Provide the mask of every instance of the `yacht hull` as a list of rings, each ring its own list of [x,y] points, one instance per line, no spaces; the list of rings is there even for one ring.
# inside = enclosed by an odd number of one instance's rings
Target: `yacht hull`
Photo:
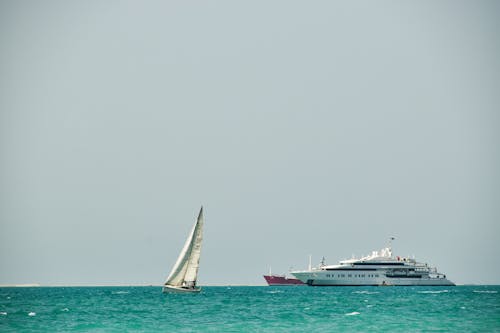
[[[312,272],[308,271],[303,271],[299,272],[292,272],[291,274],[304,283],[310,286],[453,286],[456,284],[445,278],[426,277],[418,278],[409,277],[399,278],[386,277],[382,272],[378,272],[379,277],[366,277],[373,274],[356,274],[358,275],[365,275],[365,277],[348,277],[346,273],[344,278],[330,277],[332,276],[331,272],[326,273],[325,271]]]

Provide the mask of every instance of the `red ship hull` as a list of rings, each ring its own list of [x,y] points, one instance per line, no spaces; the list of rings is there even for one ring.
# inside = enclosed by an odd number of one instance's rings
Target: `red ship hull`
[[[269,286],[278,286],[299,285],[304,285],[304,283],[297,279],[293,278],[286,278],[285,276],[269,275],[264,275],[264,277]]]

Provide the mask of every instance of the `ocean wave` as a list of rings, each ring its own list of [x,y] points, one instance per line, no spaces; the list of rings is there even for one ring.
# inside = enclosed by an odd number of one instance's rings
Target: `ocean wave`
[[[70,310],[68,308],[64,308],[60,311],[67,312]]]
[[[351,316],[358,315],[361,313],[357,312],[353,312],[345,314],[347,316]]]
[[[7,312],[0,312],[0,315],[7,315]]]
[[[115,291],[117,292],[112,292],[112,294],[128,294],[131,292],[127,291]]]
[[[29,311],[28,316],[36,316],[36,312],[30,312]]]
[[[474,293],[480,293],[495,294],[498,292],[494,290],[473,290]]]
[[[416,293],[428,294],[432,294],[447,293],[450,291],[448,290],[438,290],[434,291],[419,291]]]

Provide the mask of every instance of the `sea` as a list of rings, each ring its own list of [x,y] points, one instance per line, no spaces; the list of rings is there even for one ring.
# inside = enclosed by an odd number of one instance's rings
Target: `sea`
[[[500,332],[500,286],[477,286],[438,287],[321,287],[297,286],[274,287],[270,286],[222,286],[204,287],[200,294],[163,294],[160,287],[62,287],[0,288],[0,332]]]

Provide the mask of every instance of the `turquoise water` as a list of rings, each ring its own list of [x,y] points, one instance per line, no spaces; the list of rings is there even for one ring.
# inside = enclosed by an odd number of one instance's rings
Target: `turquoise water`
[[[0,332],[53,332],[90,331],[113,332],[133,331],[152,332],[347,332],[414,332],[423,331],[446,332],[500,332],[500,286],[416,287],[321,287],[294,286],[288,287],[204,287],[202,293],[195,295],[162,294],[160,287],[72,287],[0,288]]]

